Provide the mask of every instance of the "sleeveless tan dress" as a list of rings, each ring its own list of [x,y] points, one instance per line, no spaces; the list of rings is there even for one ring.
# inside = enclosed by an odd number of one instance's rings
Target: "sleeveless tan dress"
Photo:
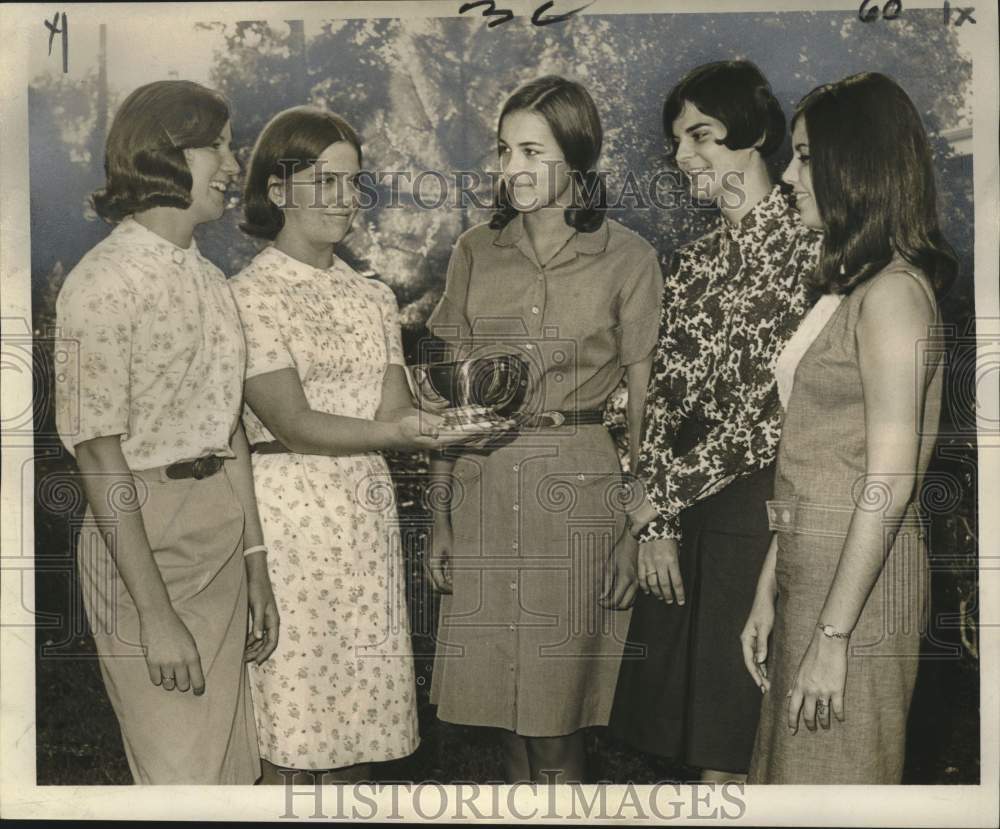
[[[942,376],[939,347],[930,340],[922,350],[926,399],[921,422],[915,425],[921,437],[914,495],[881,573],[870,594],[849,643],[844,723],[832,719],[830,730],[800,728],[793,734],[787,726],[787,693],[811,639],[836,570],[854,509],[882,510],[886,505],[884,495],[872,487],[864,488],[866,441],[863,393],[855,333],[864,297],[885,273],[906,271],[931,294],[925,278],[909,272],[901,259],[852,291],[842,302],[798,364],[783,427],[778,456],[774,501],[768,502],[769,520],[779,539],[776,572],[779,594],[768,662],[772,685],[764,700],[749,773],[750,783],[820,784],[825,783],[887,784],[900,782],[903,768],[907,714],[916,678],[929,586],[925,520],[920,508],[923,478],[934,448],[941,406]]]

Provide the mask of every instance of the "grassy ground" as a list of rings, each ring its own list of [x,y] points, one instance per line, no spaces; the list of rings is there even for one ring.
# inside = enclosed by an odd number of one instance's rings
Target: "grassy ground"
[[[36,668],[37,778],[40,785],[116,785],[132,783],[115,718],[105,694],[92,640],[87,633],[73,567],[70,525],[79,508],[64,502],[62,512],[36,509],[36,608],[39,613]],[[980,780],[978,663],[960,648],[957,629],[941,626],[926,641],[927,659],[923,660],[911,710],[904,782],[919,784],[975,784]],[[489,731],[439,722],[429,701],[436,603],[418,567],[409,566],[409,587],[422,744],[412,756],[377,767],[379,781],[500,781],[502,773],[499,753]],[[590,780],[598,781],[646,783],[694,779],[694,772],[669,761],[635,752],[613,741],[604,729],[594,727],[587,735]],[[933,605],[941,613],[957,606],[956,592],[969,593],[946,568],[935,575]],[[418,475],[407,475],[396,481],[401,512],[419,517]],[[50,471],[66,468],[63,459],[36,459],[36,474],[41,481]],[[957,550],[957,538],[941,537],[941,550]],[[404,550],[420,544],[419,531],[404,541]],[[956,523],[941,523],[944,534],[956,531]]]

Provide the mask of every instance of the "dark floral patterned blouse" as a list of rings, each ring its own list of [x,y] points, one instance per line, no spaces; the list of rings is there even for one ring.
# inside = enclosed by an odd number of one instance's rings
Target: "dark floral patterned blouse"
[[[675,251],[667,270],[658,343],[645,410],[643,438],[637,474],[645,485],[647,497],[659,514],[642,532],[641,539],[680,538],[679,514],[683,509],[720,490],[738,477],[769,466],[775,459],[782,417],[773,371],[775,360],[809,308],[804,277],[815,267],[821,236],[802,225],[788,199],[777,186],[734,227],[720,217],[718,228]],[[679,446],[677,434],[686,431],[697,435],[691,446]]]

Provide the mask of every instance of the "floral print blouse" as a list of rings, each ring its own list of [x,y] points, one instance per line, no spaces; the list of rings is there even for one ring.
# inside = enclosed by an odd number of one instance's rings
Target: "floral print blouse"
[[[104,240],[89,251],[67,277],[57,300],[58,334],[79,349],[78,368],[56,371],[56,424],[61,440],[74,455],[76,444],[101,436],[120,435],[123,455],[131,469],[149,469],[210,454],[233,457],[229,441],[239,421],[245,356],[239,316],[223,272],[201,255],[195,242],[183,250],[127,216]]]
[[[738,477],[769,466],[775,459],[782,417],[774,375],[774,361],[809,309],[805,278],[816,265],[821,235],[803,226],[787,198],[777,186],[734,227],[720,217],[718,228],[675,251],[666,274],[659,337],[645,410],[643,437],[637,473],[658,516],[643,529],[641,539],[681,538],[679,516],[683,509],[721,489]],[[691,448],[675,447],[676,433],[687,420],[701,427],[700,437]]]
[[[391,288],[382,282],[361,276],[336,255],[329,269],[317,269],[268,245],[230,282],[243,324],[248,350],[246,374],[247,378],[286,368],[296,369],[308,402],[313,409],[333,414],[370,419],[374,416],[381,400],[382,382],[387,364],[404,365],[397,302]],[[248,405],[244,407],[244,424],[250,443],[273,441],[274,437]],[[370,331],[382,334],[373,341]]]

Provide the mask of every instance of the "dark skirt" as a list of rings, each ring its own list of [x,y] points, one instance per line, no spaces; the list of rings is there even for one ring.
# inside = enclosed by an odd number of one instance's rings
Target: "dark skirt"
[[[738,479],[719,492],[682,512],[681,572],[687,599],[683,608],[640,593],[635,603],[609,725],[612,733],[642,751],[675,759],[689,766],[741,773],[748,770],[761,704],[761,693],[744,666],[739,638],[752,605],[756,584],[770,541],[765,502],[772,497],[774,480],[773,466]]]

